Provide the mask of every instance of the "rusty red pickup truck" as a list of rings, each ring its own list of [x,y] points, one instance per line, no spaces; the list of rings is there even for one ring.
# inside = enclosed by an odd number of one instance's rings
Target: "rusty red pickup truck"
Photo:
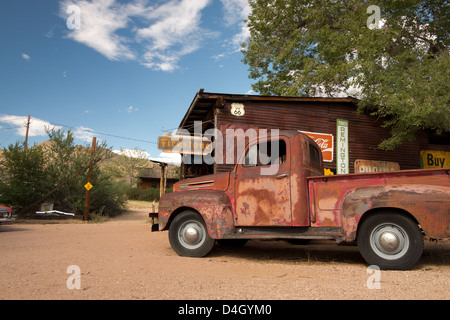
[[[182,256],[199,257],[207,255],[212,249],[216,241],[226,244],[243,245],[248,239],[295,239],[300,242],[315,239],[334,239],[337,243],[346,242],[356,243],[362,256],[368,264],[377,266],[382,269],[393,269],[404,270],[413,267],[421,257],[425,238],[435,240],[450,240],[450,169],[409,170],[373,173],[323,176],[322,156],[318,145],[306,135],[295,131],[280,131],[275,138],[269,135],[249,141],[240,159],[232,171],[182,180],[175,184],[173,193],[163,195],[159,204],[159,212],[149,214],[153,221],[152,231],[168,230],[169,241],[175,252]],[[269,162],[259,161],[260,153],[253,150],[273,150],[272,145],[277,147],[276,158],[268,154]],[[263,169],[272,173],[262,175]],[[268,170],[271,165],[275,170]]]

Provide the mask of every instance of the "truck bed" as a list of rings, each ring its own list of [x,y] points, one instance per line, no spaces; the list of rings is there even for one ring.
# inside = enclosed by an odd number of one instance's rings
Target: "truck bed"
[[[376,210],[393,211],[401,211],[412,216],[420,225],[427,237],[439,239],[450,238],[450,231],[448,227],[450,223],[450,168],[430,169],[408,170],[386,172],[308,177],[307,181],[309,188],[310,221],[312,227],[328,227],[343,226],[346,231],[346,236],[350,240],[356,237],[356,232],[359,221],[366,213]]]

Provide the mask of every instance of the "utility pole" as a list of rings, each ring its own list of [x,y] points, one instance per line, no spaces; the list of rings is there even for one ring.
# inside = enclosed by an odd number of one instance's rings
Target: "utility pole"
[[[86,185],[85,186],[86,190],[85,203],[83,220],[88,222],[89,218],[89,212],[90,194],[90,190],[92,187],[91,183],[92,179],[92,169],[94,161],[95,150],[96,144],[96,137],[93,137],[92,141],[90,161],[88,175],[88,181]]]
[[[24,150],[28,149],[27,148],[28,137],[30,122],[30,115],[28,115],[28,117],[26,127],[26,133],[25,137]]]

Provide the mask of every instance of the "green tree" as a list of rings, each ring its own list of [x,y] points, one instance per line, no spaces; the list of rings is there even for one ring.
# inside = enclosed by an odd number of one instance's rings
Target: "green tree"
[[[13,143],[3,150],[2,155],[2,159],[0,162],[0,203],[12,206],[18,211],[38,200],[42,197],[45,187],[48,183],[47,179],[48,175],[44,153],[41,147],[37,146],[24,150],[24,143],[16,142],[13,146]]]
[[[75,146],[72,130],[68,130],[67,133],[61,130],[52,130],[47,132],[51,142],[46,146],[46,152],[49,159],[48,174],[48,179],[50,182],[50,186],[60,186],[57,191],[52,194],[50,198],[56,207],[63,211],[65,210],[81,214],[84,210],[85,190],[84,186],[88,179],[88,169],[90,161],[90,147]],[[91,190],[90,203],[90,211],[105,214],[110,214],[120,211],[125,201],[125,190],[104,170],[97,164],[93,166],[91,184],[94,186]],[[107,146],[105,141],[97,143],[94,159],[98,162],[99,160],[104,161],[111,157],[112,152]]]
[[[0,165],[0,202],[13,206],[21,213],[28,213],[37,210],[41,202],[49,201],[54,203],[54,208],[61,211],[83,214],[86,191],[84,187],[87,181],[91,147],[75,146],[73,134],[70,130],[66,132],[59,130],[52,130],[47,132],[50,140],[41,146],[34,146],[24,151],[24,144],[18,142],[3,150]],[[90,212],[100,213],[104,215],[108,215],[120,212],[123,208],[126,198],[126,187],[123,183],[119,183],[104,169],[97,162],[92,171],[92,186],[90,200]],[[94,159],[107,160],[112,154],[104,141],[97,145]]]
[[[450,131],[449,84],[450,63],[449,52],[449,38],[450,22],[448,1],[427,0],[383,1],[376,2],[352,0],[342,1],[270,0],[250,0],[252,11],[248,20],[250,35],[247,43],[243,44],[244,61],[249,67],[249,77],[257,80],[252,89],[262,94],[292,96],[314,96],[318,95],[335,96],[348,92],[360,99],[358,111],[369,111],[385,120],[385,126],[391,128],[391,137],[380,144],[380,148],[388,150],[396,148],[406,139],[413,140],[417,132],[424,129],[440,134]]]

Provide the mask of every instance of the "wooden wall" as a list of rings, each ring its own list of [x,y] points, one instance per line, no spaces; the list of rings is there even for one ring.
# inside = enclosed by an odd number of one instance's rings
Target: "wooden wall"
[[[350,173],[354,173],[354,162],[358,159],[388,161],[398,162],[401,170],[410,169],[420,168],[419,159],[420,150],[429,149],[436,149],[437,146],[428,144],[428,136],[424,133],[420,134],[415,142],[404,142],[396,151],[383,151],[377,148],[378,144],[390,134],[389,129],[381,127],[382,121],[368,114],[358,114],[354,103],[336,102],[297,102],[257,101],[244,101],[245,116],[239,117],[231,114],[231,101],[226,101],[224,108],[218,109],[216,123],[218,129],[225,135],[226,129],[234,129],[241,128],[245,130],[249,128],[257,129],[262,128],[270,128],[307,131],[333,134],[336,140],[336,118],[348,120],[349,126],[349,157]],[[233,165],[227,164],[217,164],[215,170],[216,172],[232,170]],[[325,163],[326,168],[336,169],[336,152],[333,162]],[[450,145],[444,145],[437,148],[446,151],[450,151]],[[224,157],[227,150],[226,144],[224,140]]]

